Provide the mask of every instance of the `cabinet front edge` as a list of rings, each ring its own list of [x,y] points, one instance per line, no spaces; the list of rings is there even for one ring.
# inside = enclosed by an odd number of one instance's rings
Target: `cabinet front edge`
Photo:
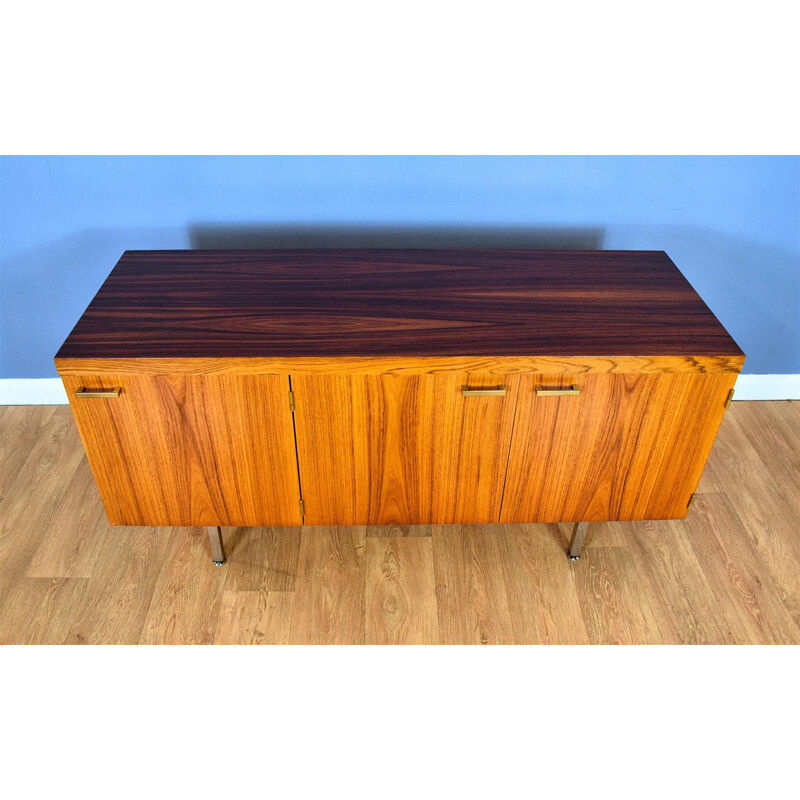
[[[349,357],[327,358],[300,357],[288,358],[253,357],[215,358],[55,358],[55,364],[59,375],[145,374],[149,375],[184,374],[287,374],[296,373],[381,374],[424,374],[444,372],[460,372],[489,374],[540,373],[545,374],[630,373],[739,373],[743,367],[744,356],[529,356]]]

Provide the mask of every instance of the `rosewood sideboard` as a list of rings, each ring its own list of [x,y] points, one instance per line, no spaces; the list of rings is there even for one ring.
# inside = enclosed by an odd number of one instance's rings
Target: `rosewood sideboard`
[[[577,559],[589,521],[679,519],[686,514],[744,359],[742,351],[665,253],[641,251],[406,250],[331,250],[125,251],[55,357],[109,521],[120,526],[208,526],[214,562],[225,562],[220,527],[372,524],[574,522],[570,556]]]

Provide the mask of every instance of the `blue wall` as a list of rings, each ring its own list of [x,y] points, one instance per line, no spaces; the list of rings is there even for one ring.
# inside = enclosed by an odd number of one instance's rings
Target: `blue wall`
[[[468,246],[573,247],[666,250],[747,353],[746,373],[800,373],[800,157],[522,157],[3,157],[0,161],[0,315],[0,377],[54,377],[52,356],[124,249],[232,246]]]

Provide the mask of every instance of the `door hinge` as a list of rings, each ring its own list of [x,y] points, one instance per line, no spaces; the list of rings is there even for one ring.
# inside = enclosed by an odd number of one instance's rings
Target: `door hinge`
[[[293,391],[289,390],[289,408],[291,412],[295,412],[295,399]]]
[[[734,396],[734,389],[732,388],[729,392],[725,402],[725,406],[726,410],[729,407]]]
[[[300,514],[301,516],[305,516],[305,509],[304,500],[301,498],[299,501]]]
[[[690,498],[687,504],[686,510],[688,512],[692,505],[695,499],[695,493],[693,493]]]

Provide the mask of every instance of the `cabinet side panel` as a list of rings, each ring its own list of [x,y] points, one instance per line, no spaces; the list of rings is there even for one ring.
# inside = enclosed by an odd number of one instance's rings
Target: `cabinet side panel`
[[[513,437],[501,521],[506,522],[548,522],[684,518],[691,494],[695,491],[722,418],[728,393],[735,383],[736,374],[621,374],[570,376],[521,376],[517,416]],[[537,389],[578,386],[579,396],[537,395]]]
[[[288,379],[282,376],[188,376],[82,375],[62,378],[110,522],[125,525],[301,525],[291,414],[288,403]],[[76,397],[78,388],[109,389],[115,386],[123,388],[116,398]]]

